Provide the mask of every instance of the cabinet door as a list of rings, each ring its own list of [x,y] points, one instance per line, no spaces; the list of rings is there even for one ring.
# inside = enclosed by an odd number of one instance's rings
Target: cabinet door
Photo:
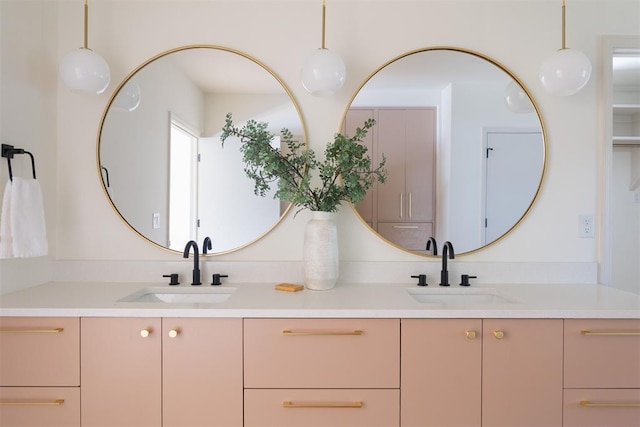
[[[481,381],[482,321],[478,319],[403,319],[401,333],[402,338],[401,353],[401,419],[403,427],[448,427],[452,426],[465,427],[480,426],[481,418]]]
[[[378,114],[378,120],[376,125],[377,135],[377,152],[386,157],[387,178],[384,184],[378,186],[377,212],[379,221],[391,222],[407,220],[405,185],[405,161],[406,135],[404,109],[379,109]]]
[[[138,427],[161,426],[161,323],[159,318],[82,318],[81,323],[81,402],[82,412],[81,419],[83,427]]]
[[[0,385],[5,386],[80,386],[80,320],[76,318],[26,318],[6,317],[0,319]]]
[[[640,426],[640,389],[566,389],[564,393],[564,427],[635,427]]]
[[[435,173],[436,114],[434,109],[408,109],[404,111],[405,117],[406,152],[405,159],[405,168],[406,216],[406,221],[434,221]],[[424,236],[425,243],[429,236]]]
[[[236,319],[164,318],[163,323],[163,354],[162,367],[163,389],[163,427],[242,426],[243,420],[242,349],[242,319]]]
[[[80,387],[0,387],[0,426],[7,427],[80,427]]]
[[[562,397],[563,393],[562,374],[563,340],[563,320],[549,319],[491,319],[483,321],[483,380],[482,427],[507,426],[553,427],[562,425]]]
[[[308,389],[246,389],[245,394],[245,427],[339,427],[395,427],[399,425],[399,390],[386,389],[370,390],[352,389],[324,389],[320,390]]]

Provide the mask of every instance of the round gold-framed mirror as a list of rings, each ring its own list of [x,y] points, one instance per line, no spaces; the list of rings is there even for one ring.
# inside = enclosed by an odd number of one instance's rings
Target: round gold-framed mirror
[[[350,135],[360,123],[369,118],[375,119],[376,123],[366,142],[375,162],[386,156],[388,176],[387,183],[376,185],[362,202],[352,208],[374,233],[393,246],[420,255],[433,255],[433,244],[428,251],[426,242],[433,236],[440,246],[446,241],[452,242],[457,254],[468,254],[484,248],[502,239],[517,227],[533,206],[543,184],[547,160],[547,139],[545,127],[537,104],[524,84],[503,65],[483,54],[458,47],[427,47],[402,54],[385,63],[365,79],[351,99],[344,113],[340,130]]]
[[[280,222],[290,206],[270,197],[255,196],[253,184],[245,175],[239,150],[223,149],[219,139],[227,112],[233,113],[234,121],[239,124],[251,120],[268,123],[270,132],[278,135],[285,127],[301,140],[306,141],[306,131],[300,110],[290,90],[274,72],[255,58],[234,49],[213,45],[188,45],[165,51],[147,60],[130,73],[114,92],[105,109],[99,128],[97,146],[97,165],[105,194],[117,214],[137,234],[154,245],[167,250],[181,252],[189,240],[200,242],[209,236],[213,244],[209,254],[223,254],[243,248],[264,236]]]

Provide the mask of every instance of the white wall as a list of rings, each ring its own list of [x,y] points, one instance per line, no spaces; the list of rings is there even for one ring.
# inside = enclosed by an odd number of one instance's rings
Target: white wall
[[[59,86],[57,115],[57,159],[57,212],[48,212],[56,221],[52,238],[56,243],[58,260],[173,260],[179,256],[154,247],[134,235],[113,212],[101,191],[95,159],[96,136],[102,111],[117,83],[138,65],[157,53],[182,45],[206,43],[232,47],[257,58],[279,75],[294,95],[305,118],[310,146],[320,151],[338,128],[349,100],[365,78],[380,65],[406,51],[429,46],[455,46],[477,51],[492,57],[519,77],[538,101],[547,132],[549,148],[546,179],[537,203],[518,229],[493,246],[467,257],[470,262],[597,262],[597,240],[578,238],[577,217],[583,213],[596,213],[597,150],[600,125],[598,112],[600,69],[599,36],[606,34],[640,34],[640,6],[637,0],[574,0],[567,5],[567,44],[586,53],[595,65],[592,80],[582,92],[570,98],[555,98],[543,92],[536,81],[540,63],[560,47],[560,2],[556,0],[463,1],[339,0],[327,2],[327,46],[344,57],[348,72],[346,85],[338,95],[331,98],[315,98],[305,92],[300,83],[300,67],[305,56],[320,44],[320,0],[276,1],[191,1],[95,0],[90,3],[90,46],[105,57],[111,66],[113,83],[104,95],[94,98],[78,96]],[[216,258],[227,261],[301,260],[302,230],[309,215],[291,213],[266,237],[245,249]],[[414,261],[423,259],[396,249],[370,234],[348,206],[339,213],[341,260],[352,261]],[[82,2],[59,1],[57,34],[53,25],[48,34],[58,42],[58,58],[41,65],[48,75],[55,75],[57,59],[81,43]],[[2,20],[25,19],[22,1],[2,9],[14,16]],[[31,117],[32,111],[23,111],[23,117]]]
[[[0,293],[49,280],[50,276],[49,259],[55,256],[56,204],[56,164],[55,160],[57,116],[56,112],[57,14],[56,4],[52,2],[47,3],[1,0],[0,8],[0,141],[31,152],[35,158],[37,176],[42,187],[49,244],[49,256],[30,259],[0,260]],[[27,155],[18,155],[12,161],[12,168],[15,176],[31,177],[31,165]],[[6,159],[2,158],[0,164],[0,192],[4,192],[9,177]]]

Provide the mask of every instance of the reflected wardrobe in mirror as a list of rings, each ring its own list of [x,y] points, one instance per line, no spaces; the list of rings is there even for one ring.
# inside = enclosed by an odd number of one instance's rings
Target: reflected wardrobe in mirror
[[[384,186],[375,187],[356,208],[362,220],[383,239],[400,248],[419,254],[430,254],[425,244],[432,235],[440,242],[451,241],[460,254],[473,252],[502,238],[518,224],[532,206],[543,180],[546,160],[546,141],[544,127],[535,103],[520,81],[504,67],[486,56],[459,48],[436,47],[412,51],[391,60],[374,72],[361,86],[352,99],[343,119],[342,131],[349,134],[356,124],[367,118],[376,119],[376,125],[367,142],[375,160],[384,154],[387,159],[388,179]]]
[[[298,107],[289,90],[277,76],[263,64],[243,53],[221,46],[197,45],[176,48],[153,57],[134,70],[119,86],[106,108],[100,128],[97,148],[98,166],[105,192],[116,211],[130,228],[147,240],[160,247],[180,252],[189,240],[202,241],[206,235],[211,237],[213,254],[225,253],[246,246],[263,236],[279,222],[289,207],[272,198],[255,196],[253,184],[244,174],[240,152],[236,150],[223,150],[219,139],[226,115],[230,111],[239,123],[254,120],[268,123],[270,131],[277,135],[285,127],[301,140],[306,141],[305,131]],[[119,108],[119,97],[128,95],[124,85],[139,87],[139,102],[135,109]]]

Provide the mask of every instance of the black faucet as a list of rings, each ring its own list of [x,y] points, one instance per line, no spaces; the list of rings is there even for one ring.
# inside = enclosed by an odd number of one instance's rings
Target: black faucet
[[[453,247],[450,241],[446,241],[443,246],[442,253],[442,265],[440,286],[450,286],[448,276],[447,262],[447,258],[450,259],[454,259],[455,255]]]
[[[201,285],[200,277],[199,260],[199,251],[197,243],[192,240],[186,244],[183,255],[183,258],[188,258],[191,247],[194,251],[194,265],[193,272],[192,281],[191,285]]]
[[[438,255],[437,250],[437,245],[436,241],[434,237],[429,237],[429,238],[426,244],[425,250],[428,251],[431,249],[431,245],[433,248],[432,253],[435,257],[436,256]]]
[[[204,238],[202,250],[203,250],[203,255],[205,255],[207,254],[207,250],[212,250],[212,242],[210,238],[208,236]]]

